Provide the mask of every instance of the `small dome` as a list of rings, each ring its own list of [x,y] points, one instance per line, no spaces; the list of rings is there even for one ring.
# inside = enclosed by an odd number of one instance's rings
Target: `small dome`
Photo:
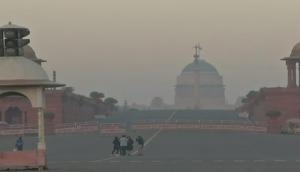
[[[36,63],[26,58],[22,57],[18,56],[20,57],[1,57],[0,60],[0,71],[1,75],[0,76],[0,80],[45,80],[49,80],[48,76],[42,67]]]
[[[182,72],[192,72],[196,71],[205,72],[214,73],[218,73],[218,72],[215,67],[203,60],[201,60],[195,59],[194,62],[193,62],[189,64],[184,68]]]
[[[299,42],[293,47],[290,57],[299,57],[300,59],[300,42]]]

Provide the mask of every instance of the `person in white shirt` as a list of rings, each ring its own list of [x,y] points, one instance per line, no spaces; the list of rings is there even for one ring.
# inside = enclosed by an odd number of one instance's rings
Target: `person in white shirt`
[[[126,155],[126,152],[128,140],[126,136],[124,134],[120,139],[121,154],[122,156]]]

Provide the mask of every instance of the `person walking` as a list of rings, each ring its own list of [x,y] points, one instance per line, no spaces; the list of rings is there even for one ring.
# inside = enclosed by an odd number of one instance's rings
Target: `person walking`
[[[118,137],[115,137],[112,143],[113,143],[113,147],[112,154],[114,155],[115,154],[119,154],[120,152],[120,141]]]
[[[127,144],[128,140],[126,136],[124,134],[120,139],[120,143],[121,153],[119,153],[123,156],[127,155],[126,154]]]
[[[24,142],[23,141],[22,136],[20,136],[16,141],[15,147],[17,151],[22,151],[23,149]]]
[[[144,142],[144,138],[142,136],[138,136],[136,139],[138,146],[138,154],[136,155],[142,156],[143,154]]]
[[[127,143],[127,147],[128,155],[131,155],[132,151],[134,146],[133,147],[134,143],[134,141],[129,135],[128,138],[126,139],[128,139]]]

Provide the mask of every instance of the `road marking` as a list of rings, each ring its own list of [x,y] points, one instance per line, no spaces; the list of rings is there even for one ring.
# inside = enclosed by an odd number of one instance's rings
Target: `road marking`
[[[254,160],[253,162],[257,163],[261,162],[265,162],[265,160]]]
[[[175,116],[176,112],[175,110],[169,117],[166,121],[167,122],[168,122]]]
[[[111,163],[120,163],[120,161],[115,160],[113,161],[108,161]]]
[[[157,138],[158,133],[159,135],[160,133],[163,129],[160,129],[154,133],[145,143],[144,147],[146,147],[156,136]],[[135,154],[135,153],[134,152],[134,154]]]
[[[213,160],[213,162],[215,162],[220,163],[225,161],[223,160]]]
[[[143,161],[136,161],[132,160],[134,161],[129,161],[127,162],[134,163],[141,163]]]
[[[300,163],[300,160],[296,160],[296,162]]]
[[[145,142],[145,147],[156,137],[164,130],[162,128],[160,129]],[[166,121],[167,122],[168,122],[175,116],[176,112],[175,110],[168,118]]]
[[[154,133],[151,137],[147,139],[144,145],[144,149],[153,139],[154,141],[154,137],[155,139],[163,130],[161,127],[159,130]],[[168,122],[175,116],[176,112],[175,110],[168,118],[166,121],[167,122]],[[136,155],[138,152],[138,150],[137,150],[133,152],[132,155]]]
[[[153,159],[152,163],[160,163],[162,161],[154,160]]]
[[[119,157],[108,157],[110,158],[106,158],[97,160],[90,161],[88,162],[96,163],[110,160],[118,158]]]
[[[51,161],[46,163],[51,164],[58,164],[62,162]]]
[[[275,162],[286,162],[286,160],[272,160]]]
[[[192,160],[193,163],[202,163],[204,161],[202,160]]]
[[[245,160],[234,160],[235,163],[240,163],[245,162]]]

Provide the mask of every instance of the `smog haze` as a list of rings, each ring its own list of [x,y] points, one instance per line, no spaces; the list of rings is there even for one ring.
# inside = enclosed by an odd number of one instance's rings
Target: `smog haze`
[[[173,104],[174,98],[174,87],[176,83],[176,78],[184,67],[193,60],[193,44],[200,43],[203,49],[200,58],[204,59],[215,66],[223,78],[226,89],[226,96],[229,103],[234,103],[237,97],[245,95],[250,90],[256,90],[262,87],[286,86],[286,66],[280,59],[289,55],[292,48],[300,39],[299,7],[300,2],[292,0],[283,1],[279,0],[228,0],[224,1],[216,0],[125,0],[87,0],[83,1],[65,0],[28,0],[24,1],[14,0],[1,1],[0,21],[4,25],[10,21],[15,24],[28,27],[31,31],[31,45],[39,58],[49,61],[43,65],[50,78],[52,70],[57,70],[57,80],[75,88],[75,92],[86,95],[93,91],[99,91],[116,98],[121,104],[126,98],[130,103],[149,104],[153,96],[161,96],[168,104]]]

